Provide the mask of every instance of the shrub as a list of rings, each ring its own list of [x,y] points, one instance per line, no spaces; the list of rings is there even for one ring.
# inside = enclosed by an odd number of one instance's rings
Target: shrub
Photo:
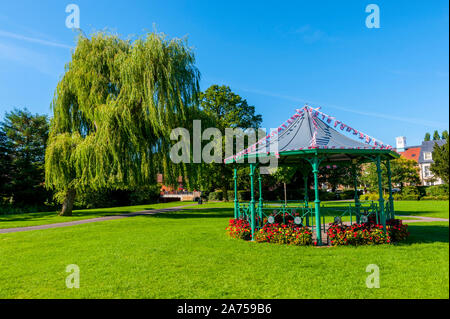
[[[431,196],[435,197],[442,196],[449,196],[449,186],[445,184],[441,185],[430,186],[426,188],[426,196]]]
[[[403,195],[402,198],[402,200],[418,200],[420,199],[419,195]]]
[[[427,195],[426,192],[426,188],[427,190],[428,186],[423,186],[419,185],[421,186],[416,186],[419,192],[419,196],[422,197],[426,196]]]
[[[403,196],[400,194],[393,194],[393,199],[396,201],[403,200]]]
[[[319,194],[319,198],[323,201],[327,201],[334,200],[338,199],[337,194],[333,192],[320,192]],[[313,196],[312,198],[314,198]]]
[[[379,197],[380,196],[376,193],[370,193],[362,195],[360,197],[361,200],[378,201]]]
[[[217,191],[209,193],[208,198],[209,201],[222,201],[223,199],[223,191]]]
[[[305,245],[312,245],[312,233],[310,229],[306,227],[299,227],[291,221],[287,224],[281,224],[277,223],[271,224],[267,224],[255,233],[255,241],[260,242],[264,242],[281,244],[298,245],[304,246]]]
[[[243,219],[230,219],[229,224],[229,225],[226,229],[227,232],[230,237],[239,239],[250,240],[251,238],[251,230],[250,225],[248,221]]]
[[[238,200],[241,201],[249,201],[251,197],[250,191],[243,190],[239,190],[238,193]]]
[[[354,199],[355,197],[355,191],[353,190],[345,190],[340,194],[339,195],[340,199],[345,200]]]
[[[418,186],[404,186],[402,190],[402,195],[405,196],[413,195],[419,197],[420,195],[419,189]]]

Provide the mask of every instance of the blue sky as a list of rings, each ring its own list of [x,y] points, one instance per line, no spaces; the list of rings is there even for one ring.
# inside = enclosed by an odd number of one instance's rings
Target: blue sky
[[[321,106],[323,111],[358,129],[387,143],[394,145],[396,136],[405,135],[409,145],[419,144],[426,131],[449,129],[449,22],[447,1],[356,1],[194,1],[26,1],[2,2],[0,13],[0,116],[15,107],[26,107],[33,112],[50,114],[49,106],[57,83],[64,71],[64,66],[70,59],[70,53],[75,44],[76,33],[65,26],[67,4],[74,3],[80,7],[81,29],[86,33],[106,29],[124,35],[141,35],[154,28],[173,37],[188,36],[190,46],[194,48],[198,66],[202,75],[202,90],[213,84],[226,84],[243,97],[262,114],[265,128],[276,127],[293,114],[296,108],[304,105]],[[365,27],[366,5],[376,3],[380,9],[381,29],[369,29]]]

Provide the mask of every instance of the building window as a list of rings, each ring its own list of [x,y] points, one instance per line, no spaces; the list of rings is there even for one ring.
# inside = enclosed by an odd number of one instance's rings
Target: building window
[[[432,160],[432,153],[430,152],[424,152],[424,160]]]
[[[430,165],[424,165],[423,170],[423,174],[424,178],[432,177],[433,175],[430,170]]]

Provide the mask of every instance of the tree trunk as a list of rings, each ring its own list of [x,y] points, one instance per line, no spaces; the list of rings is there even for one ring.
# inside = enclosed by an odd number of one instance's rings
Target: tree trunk
[[[284,183],[284,191],[285,203],[285,207],[287,207],[287,194],[286,187],[286,183]]]
[[[66,194],[66,196],[62,205],[62,209],[60,213],[58,214],[61,216],[72,216],[72,211],[76,193],[77,192],[73,189],[69,189]]]
[[[225,184],[222,188],[223,197],[223,201],[229,202],[227,201],[229,201],[228,194],[228,188]]]

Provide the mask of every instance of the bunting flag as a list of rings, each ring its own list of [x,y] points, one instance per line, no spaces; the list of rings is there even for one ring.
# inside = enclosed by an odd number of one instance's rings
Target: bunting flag
[[[335,129],[339,124],[342,131],[346,126],[347,128],[346,132],[350,132],[353,131],[353,135],[359,135],[359,138],[365,141],[367,144],[374,143],[375,147],[378,147],[379,145],[383,146],[383,149],[392,149],[392,146],[388,145],[384,145],[382,142],[378,141],[374,138],[351,127],[338,120],[334,119],[334,125]],[[332,120],[330,120],[330,116],[322,112],[317,109],[317,112],[321,114],[323,116],[327,117],[327,124],[331,124]],[[305,108],[307,107],[306,105]]]
[[[334,117],[328,115],[320,111],[320,107],[314,108],[305,105],[302,109],[296,109],[296,113],[280,126],[269,133],[263,138],[252,145],[232,156],[225,159],[225,162],[231,159],[241,158],[247,154],[254,152],[269,154],[274,151],[268,151],[267,147],[272,144],[272,139],[278,140],[281,136],[285,137],[289,136],[291,130],[298,130],[298,123],[303,123],[298,121],[307,114],[311,122],[313,129],[310,139],[309,144],[304,146],[297,145],[293,148],[288,148],[293,138],[289,138],[289,142],[282,151],[310,149],[369,149],[384,149],[391,150],[393,146],[386,145],[380,141],[338,120]],[[350,144],[346,146],[328,145],[332,140],[329,139],[335,134],[328,130],[333,128],[337,129],[338,125],[340,130],[356,137],[368,146],[359,146]],[[278,151],[275,155],[279,156]],[[320,122],[320,131],[319,129]]]

